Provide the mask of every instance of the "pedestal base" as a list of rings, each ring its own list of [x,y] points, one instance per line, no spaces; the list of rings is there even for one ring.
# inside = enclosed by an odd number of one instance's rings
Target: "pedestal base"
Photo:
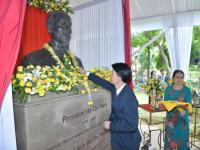
[[[19,150],[110,150],[110,136],[108,132],[105,132],[102,126],[102,122],[108,119],[110,112],[110,108],[111,98],[110,93],[104,90],[100,90],[91,94],[94,102],[94,105],[90,107],[87,105],[88,99],[88,94],[80,95],[73,95],[68,92],[61,94],[50,93],[42,97],[35,96],[31,96],[26,104],[19,104],[14,101],[14,110],[16,131],[17,141],[17,146]]]

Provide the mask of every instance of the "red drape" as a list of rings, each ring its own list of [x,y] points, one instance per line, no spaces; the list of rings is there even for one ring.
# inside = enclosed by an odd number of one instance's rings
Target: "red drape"
[[[123,0],[123,4],[124,18],[124,34],[125,50],[125,61],[131,68],[131,36],[130,21],[130,5],[129,0]],[[133,84],[131,79],[130,85],[132,89],[133,88]]]
[[[48,15],[48,13],[40,9],[34,7],[28,6],[26,8],[24,23],[23,29],[21,42],[19,55],[18,58],[17,64],[16,66],[20,65],[22,58],[29,53],[37,50],[42,48],[44,44],[44,43],[49,42],[51,38],[50,35],[47,30],[46,25],[46,19]]]
[[[11,78],[16,62],[19,50],[21,36],[23,23],[24,15],[25,14],[26,0],[1,0],[0,3],[0,61],[1,59],[0,68],[0,110],[1,108],[5,93],[10,82]]]

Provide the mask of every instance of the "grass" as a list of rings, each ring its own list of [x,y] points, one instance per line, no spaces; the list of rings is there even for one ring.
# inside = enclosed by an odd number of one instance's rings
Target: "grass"
[[[138,89],[137,87],[134,91],[140,105],[141,104],[148,104],[148,96],[143,89]],[[152,118],[157,121],[161,121],[166,114],[164,113],[166,112],[161,112],[157,113],[153,113]],[[149,118],[149,114],[150,116],[149,112],[146,111],[140,108],[139,109],[139,118]]]

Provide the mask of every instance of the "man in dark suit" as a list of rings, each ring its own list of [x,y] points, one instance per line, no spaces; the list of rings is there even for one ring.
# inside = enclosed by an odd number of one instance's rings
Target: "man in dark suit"
[[[165,82],[167,83],[170,79],[169,76],[166,75],[166,73],[165,69],[161,69],[160,71],[161,75],[159,76],[159,80],[160,79]]]
[[[116,63],[112,65],[113,69],[111,75],[111,83],[99,77],[92,73],[89,74],[88,79],[108,90],[111,92],[112,103],[111,108],[111,112],[109,120],[103,123],[103,127],[111,132],[111,141],[112,149],[115,150],[139,150],[141,140],[141,136],[139,131],[138,128],[138,102],[136,97],[132,90],[127,83],[129,82],[132,76],[132,73],[130,68],[127,64],[123,63]],[[83,74],[84,70],[80,70]]]

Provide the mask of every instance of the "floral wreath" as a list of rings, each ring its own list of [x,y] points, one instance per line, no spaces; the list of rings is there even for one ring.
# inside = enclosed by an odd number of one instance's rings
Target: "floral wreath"
[[[52,56],[52,58],[54,58],[57,64],[58,65],[63,69],[65,69],[65,66],[64,65],[56,54],[51,46],[48,45],[50,44],[45,43],[44,46],[44,48],[48,50]],[[89,97],[88,105],[90,106],[94,104],[93,103],[91,96],[91,91],[90,89],[88,80],[83,80],[82,84],[87,92]],[[75,72],[79,72],[79,67],[75,58],[74,54],[69,50],[68,51],[70,59],[71,57],[72,62],[74,65],[74,70]],[[65,61],[67,56],[65,55],[64,55],[64,57],[63,55],[64,59]]]
[[[70,1],[69,3],[69,0],[27,0],[28,5],[31,6],[39,8],[47,12],[57,11],[58,10],[63,11],[67,13],[69,13],[67,12],[73,13],[73,12],[70,6],[69,5]]]
[[[16,94],[18,103],[26,103],[29,95],[33,95],[44,96],[48,91],[58,93],[68,91],[70,91],[76,94],[83,94],[88,93],[89,98],[87,104],[88,106],[92,106],[93,104],[91,93],[92,91],[96,91],[98,86],[90,81],[88,79],[87,75],[83,74],[79,72],[79,67],[76,62],[76,60],[72,52],[68,51],[69,55],[63,55],[63,60],[65,61],[61,62],[61,61],[52,48],[47,44],[43,45],[50,53],[55,60],[58,65],[50,67],[48,66],[34,66],[30,64],[30,65],[26,67],[20,66],[19,65],[15,74],[13,74],[12,80],[12,84],[13,90]],[[106,80],[110,80],[110,70],[105,68],[93,68],[89,71],[105,79]],[[85,88],[80,88],[76,86],[81,84]],[[89,83],[87,82],[90,82],[92,88],[89,87]],[[74,65],[71,64],[73,63]]]

